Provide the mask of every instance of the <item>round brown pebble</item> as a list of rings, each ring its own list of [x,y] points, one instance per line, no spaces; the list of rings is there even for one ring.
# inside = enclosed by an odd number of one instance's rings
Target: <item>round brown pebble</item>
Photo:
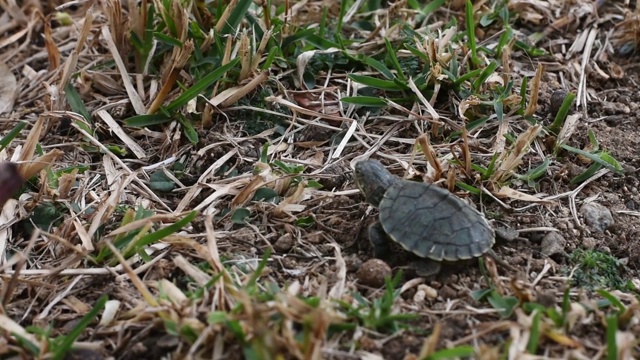
[[[377,259],[370,259],[361,266],[356,273],[356,275],[360,283],[366,286],[375,287],[382,287],[385,283],[385,277],[391,277],[392,273],[391,269],[388,264],[381,260]]]
[[[288,252],[294,246],[294,242],[293,237],[290,233],[286,233],[276,240],[276,241],[273,245],[274,250],[275,250],[280,253]]]

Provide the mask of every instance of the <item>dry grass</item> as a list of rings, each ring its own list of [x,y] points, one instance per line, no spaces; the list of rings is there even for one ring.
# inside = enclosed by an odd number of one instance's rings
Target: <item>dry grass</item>
[[[542,255],[534,235],[558,230],[575,245],[585,233],[577,205],[591,200],[584,190],[606,179],[609,184],[622,180],[620,163],[596,144],[583,125],[603,97],[596,90],[601,82],[623,80],[638,69],[627,55],[637,47],[638,14],[621,3],[574,1],[477,1],[472,10],[462,1],[448,1],[421,14],[406,0],[377,7],[365,2],[311,1],[213,1],[128,1],[48,2],[0,0],[0,128],[3,132],[1,159],[17,163],[17,175],[0,166],[0,254],[1,282],[0,353],[3,358],[150,358],[351,359],[519,358],[633,359],[639,357],[640,310],[638,265],[621,266],[625,289],[596,291],[575,283],[589,258],[574,262]],[[352,164],[367,157],[379,158],[400,176],[438,183],[477,204],[489,216],[520,231],[515,244],[505,244],[498,252],[520,271],[510,274],[487,258],[481,266],[455,266],[432,279],[398,275],[380,287],[363,284],[356,272],[371,255],[363,231],[373,218],[351,179]],[[550,95],[560,88],[575,94],[575,103],[558,101]],[[575,185],[563,173],[574,163],[584,164]],[[396,275],[406,262],[402,255],[389,261]],[[615,244],[615,236],[599,235]]]

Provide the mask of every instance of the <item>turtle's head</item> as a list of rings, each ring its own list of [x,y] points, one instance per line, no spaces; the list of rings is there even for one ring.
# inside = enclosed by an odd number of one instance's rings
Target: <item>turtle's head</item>
[[[388,188],[399,180],[393,175],[377,160],[364,160],[355,164],[355,180],[358,187],[364,196],[367,202],[376,207],[379,205],[384,195]]]

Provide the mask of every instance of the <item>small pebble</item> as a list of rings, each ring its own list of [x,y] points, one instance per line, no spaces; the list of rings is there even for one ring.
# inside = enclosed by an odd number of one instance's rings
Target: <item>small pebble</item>
[[[274,250],[275,250],[280,253],[282,253],[287,252],[293,248],[294,242],[293,237],[290,233],[286,233],[278,238],[278,239],[273,245]]]
[[[495,228],[496,237],[497,236],[504,241],[512,241],[516,239],[519,235],[518,231],[512,228],[508,227],[499,227]]]
[[[363,261],[355,255],[348,255],[344,257],[346,266],[348,272],[354,272],[358,270],[362,265]]]
[[[611,213],[608,208],[602,205],[596,203],[590,202],[591,203],[586,203],[580,208],[580,212],[583,216],[586,224],[588,225],[590,229],[603,233],[609,227],[614,224],[614,221]]]
[[[553,231],[547,233],[543,238],[541,244],[541,252],[545,255],[551,257],[564,254],[564,249],[566,244],[566,240],[557,232]]]
[[[537,294],[536,298],[536,302],[546,307],[551,307],[556,305],[556,299],[555,295],[551,292],[542,292]]]
[[[456,298],[457,296],[457,291],[451,287],[447,285],[444,285],[440,290],[440,294],[442,297],[442,298],[446,300],[447,299]]]
[[[593,249],[595,248],[597,244],[597,240],[595,238],[591,237],[584,237],[582,240],[582,245],[587,249]]]
[[[552,116],[555,116],[561,108],[562,104],[568,93],[566,90],[558,90],[554,91],[551,95],[550,102],[550,111]]]
[[[425,284],[422,284],[418,285],[418,291],[420,291],[424,292],[427,298],[430,299],[436,299],[438,295],[438,294],[437,290]]]
[[[379,259],[370,259],[364,263],[356,273],[356,276],[361,284],[371,287],[376,287],[376,288],[384,286],[385,282],[385,277],[391,277],[392,273],[391,269],[388,264],[383,261]]]
[[[295,258],[289,257],[283,257],[282,260],[282,264],[285,269],[296,269],[298,264],[298,263]]]

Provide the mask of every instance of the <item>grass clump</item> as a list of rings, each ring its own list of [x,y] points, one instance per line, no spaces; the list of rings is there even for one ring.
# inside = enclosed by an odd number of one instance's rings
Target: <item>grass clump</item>
[[[591,289],[603,288],[608,289],[628,289],[628,281],[621,276],[621,271],[622,265],[619,260],[609,254],[599,251],[590,249],[586,250],[578,249],[571,254],[569,261],[574,267],[572,279],[573,286]]]

